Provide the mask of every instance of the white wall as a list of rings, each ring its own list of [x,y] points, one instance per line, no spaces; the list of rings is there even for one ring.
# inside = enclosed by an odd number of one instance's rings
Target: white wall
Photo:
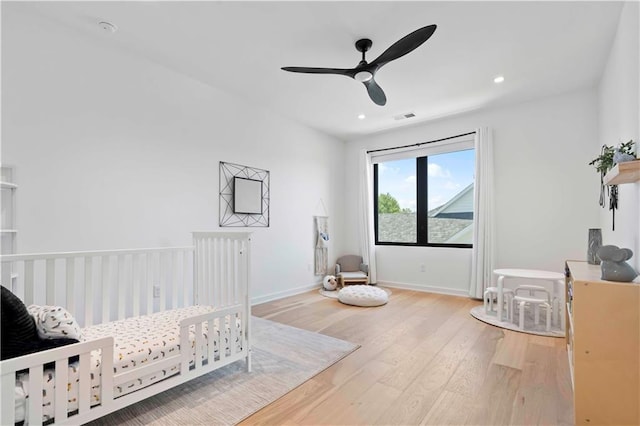
[[[618,29],[599,87],[599,137],[593,148],[593,158],[597,156],[602,145],[617,145],[630,139],[636,142],[636,152],[640,152],[638,145],[640,141],[640,110],[639,106],[640,92],[639,77],[640,73],[639,58],[640,45],[639,22],[640,6],[638,2],[626,2],[621,13]],[[631,263],[640,271],[640,183],[618,185],[619,195],[619,209],[616,213],[615,222],[615,231],[612,230],[613,221],[611,213],[607,208],[600,211],[600,226],[603,230],[603,243],[632,249],[634,253]]]
[[[562,272],[565,259],[586,259],[588,229],[598,225],[597,192],[598,178],[588,166],[597,137],[597,98],[594,90],[586,90],[502,108],[489,109],[365,137],[347,142],[347,161],[355,162],[360,150],[405,145],[463,133],[485,125],[492,129],[494,138],[496,231],[496,267],[529,268],[550,270]],[[462,294],[467,294],[470,273],[471,253],[470,249],[378,246],[376,250],[379,282],[406,287]],[[346,244],[357,241],[357,217],[348,211],[344,226],[349,232]],[[356,170],[349,170],[346,177],[347,187],[345,200],[355,199],[357,192]],[[420,267],[424,262],[426,271],[421,273]],[[357,246],[352,244],[350,250],[358,250]]]
[[[339,237],[342,233],[341,205],[342,167],[334,167],[344,151],[344,143],[248,104],[231,95],[113,47],[107,39],[94,38],[40,18],[20,14],[4,4],[2,18],[2,163],[16,166],[18,247],[20,252],[59,251],[189,245],[191,231],[218,228],[219,160],[271,170],[271,227],[254,229],[253,294],[258,301],[287,294],[321,281],[313,275],[314,214],[330,215],[330,262],[340,253]]]

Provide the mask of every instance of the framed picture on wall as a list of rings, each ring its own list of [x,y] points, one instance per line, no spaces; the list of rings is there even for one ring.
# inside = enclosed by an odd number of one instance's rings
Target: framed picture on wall
[[[270,171],[227,162],[220,162],[219,171],[219,184],[220,188],[219,201],[219,226],[224,227],[269,227],[270,195]]]
[[[233,200],[233,210],[235,214],[262,214],[262,202],[263,184],[261,180],[252,179],[236,176],[234,177]]]

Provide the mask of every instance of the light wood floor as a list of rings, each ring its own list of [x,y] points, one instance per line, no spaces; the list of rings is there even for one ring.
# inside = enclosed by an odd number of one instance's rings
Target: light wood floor
[[[247,419],[241,424],[345,424],[462,425],[573,424],[572,394],[564,339],[536,336],[509,331],[480,322],[469,315],[469,310],[480,302],[466,298],[394,289],[388,305],[375,308],[348,307],[333,299],[325,298],[315,291],[253,307],[253,315],[360,344],[361,348],[283,397]]]

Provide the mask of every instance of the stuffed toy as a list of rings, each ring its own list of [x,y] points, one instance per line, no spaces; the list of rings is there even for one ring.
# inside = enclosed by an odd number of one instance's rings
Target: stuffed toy
[[[622,282],[630,282],[639,274],[625,261],[630,259],[633,255],[632,249],[620,248],[614,245],[607,245],[602,247],[597,251],[597,255],[602,261],[601,265],[602,279],[606,280]]]
[[[336,289],[338,285],[336,277],[332,275],[328,275],[324,277],[323,282],[323,286],[325,290],[332,291],[336,290]]]

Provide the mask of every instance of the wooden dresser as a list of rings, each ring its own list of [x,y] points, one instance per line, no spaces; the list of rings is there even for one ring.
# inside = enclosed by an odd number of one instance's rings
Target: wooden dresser
[[[568,354],[574,392],[575,424],[606,425],[640,424],[640,282],[622,283],[601,280],[600,266],[577,261],[566,261],[566,279],[567,323],[566,334]]]

